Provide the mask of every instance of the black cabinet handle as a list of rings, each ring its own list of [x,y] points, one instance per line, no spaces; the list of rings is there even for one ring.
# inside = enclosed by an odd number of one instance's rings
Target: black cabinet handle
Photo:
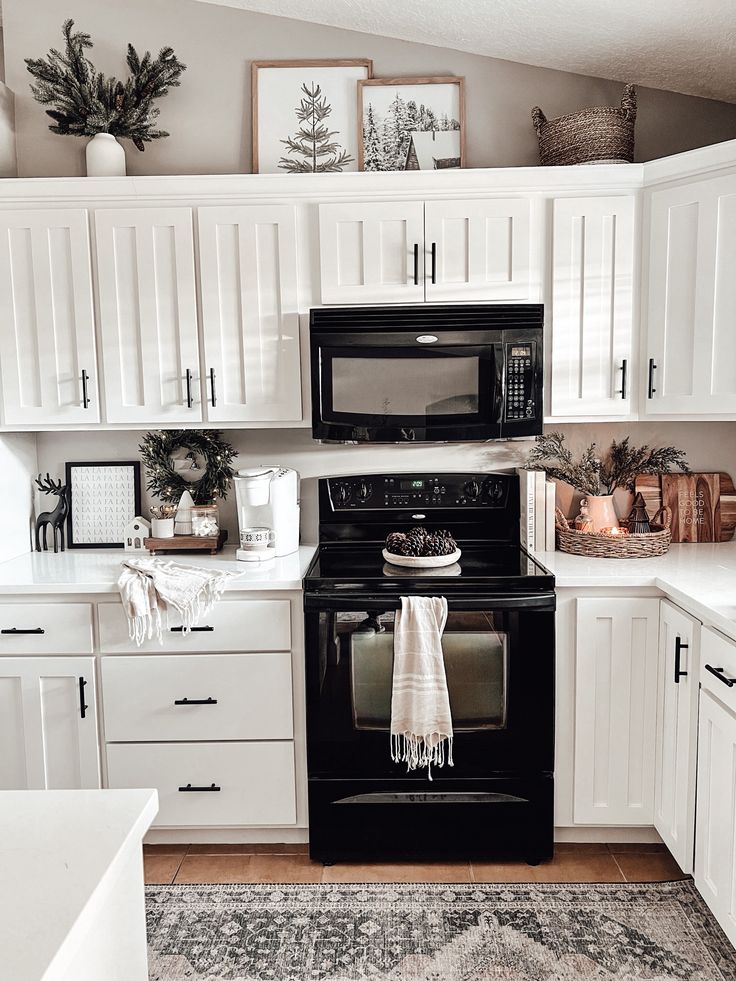
[[[0,634],[5,635],[41,635],[45,634],[45,630],[41,627],[31,628],[14,628],[4,628],[0,630]]]
[[[431,283],[436,284],[437,256],[437,247],[436,242],[431,242]]]
[[[81,373],[82,393],[82,400],[83,408],[86,409],[89,407],[91,401],[88,394],[88,372],[83,368]]]
[[[174,700],[174,705],[218,705],[218,700],[211,697],[204,699],[191,699],[184,697],[186,698]]]
[[[214,627],[207,625],[203,625],[201,626],[193,626],[188,629],[192,632],[214,632]],[[176,626],[170,628],[170,632],[183,632],[184,629],[183,626]]]
[[[210,368],[209,375],[210,379],[211,393],[211,404],[213,408],[217,405],[216,393],[216,383],[215,381],[216,377],[214,368]]]
[[[192,374],[191,370],[187,368],[185,373],[186,395],[187,408],[192,408],[193,404],[192,385]]]
[[[681,651],[689,649],[689,645],[682,642],[679,636],[675,640],[674,678],[674,683],[679,684],[680,678],[687,675],[689,672],[681,670]]]
[[[623,400],[626,400],[627,394],[626,395],[627,387],[627,359],[622,359],[620,371],[621,371],[621,389],[617,391],[621,396]]]
[[[649,358],[648,381],[648,399],[652,399],[657,390],[654,386],[654,371],[658,368],[653,358]]]
[[[87,683],[83,676],[79,676],[78,682],[79,684],[80,708],[80,715],[81,719],[85,719],[88,706],[85,701],[85,688]]]
[[[195,786],[188,784],[185,786],[180,786],[178,789],[179,792],[220,792],[222,788],[213,783],[209,786]]]
[[[730,688],[736,686],[736,679],[732,678],[728,678],[723,674],[724,669],[720,667],[716,668],[706,663],[705,665],[705,669]]]
[[[414,268],[414,285],[419,285],[419,247],[418,243],[415,243],[413,248]]]

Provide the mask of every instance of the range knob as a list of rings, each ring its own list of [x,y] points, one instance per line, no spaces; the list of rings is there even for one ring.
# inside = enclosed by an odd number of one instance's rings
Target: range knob
[[[347,504],[351,496],[351,486],[345,483],[339,483],[335,490],[335,500],[338,505],[343,505]]]
[[[475,479],[471,479],[465,483],[464,488],[465,496],[471,500],[475,500],[479,498],[481,494],[481,484]]]
[[[359,483],[357,495],[359,502],[367,502],[372,495],[372,486],[364,480]]]
[[[484,488],[488,497],[494,502],[500,501],[504,495],[504,486],[501,481],[488,479],[485,483]]]

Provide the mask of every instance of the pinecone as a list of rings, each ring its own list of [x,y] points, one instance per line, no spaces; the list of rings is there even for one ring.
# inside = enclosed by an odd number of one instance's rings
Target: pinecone
[[[393,554],[403,554],[402,550],[406,542],[407,536],[401,532],[395,532],[389,534],[386,539],[386,550]]]
[[[456,545],[449,533],[440,531],[430,535],[427,544],[425,554],[431,556],[440,556],[450,554],[456,550]]]

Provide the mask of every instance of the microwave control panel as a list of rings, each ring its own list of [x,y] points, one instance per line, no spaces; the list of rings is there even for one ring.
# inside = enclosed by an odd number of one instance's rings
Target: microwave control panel
[[[512,482],[506,475],[492,475],[471,473],[463,474],[399,474],[333,478],[327,480],[332,511],[367,510],[389,510],[411,508],[496,508],[505,507]]]
[[[534,346],[529,343],[512,343],[507,345],[506,356],[505,419],[510,420],[521,420],[534,418],[536,414],[536,409],[534,397],[534,379],[535,367]]]

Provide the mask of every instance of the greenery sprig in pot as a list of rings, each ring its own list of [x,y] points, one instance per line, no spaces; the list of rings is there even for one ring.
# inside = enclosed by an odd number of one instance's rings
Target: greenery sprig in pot
[[[614,492],[620,489],[633,491],[636,477],[646,474],[662,474],[677,470],[686,473],[690,472],[684,451],[672,446],[652,448],[645,444],[640,446],[631,445],[629,436],[620,441],[613,440],[609,450],[602,454],[596,453],[596,444],[592,443],[575,456],[565,443],[565,436],[557,430],[536,437],[535,445],[528,455],[525,467],[529,470],[542,470],[551,478],[565,482],[585,496],[594,531],[619,525],[613,501]]]
[[[154,103],[180,84],[180,77],[187,67],[176,56],[171,47],[163,47],[155,58],[147,51],[141,59],[132,44],[128,44],[126,61],[131,74],[124,81],[98,72],[84,52],[94,46],[90,34],[73,30],[74,20],[68,19],[61,27],[66,46],[63,52],[52,47],[45,58],[24,60],[33,80],[31,90],[37,102],[53,107],[45,111],[52,120],[49,129],[56,134],[92,137],[86,148],[87,176],[119,176],[125,174],[125,153],[116,138],[128,138],[142,152],[146,143],[167,137],[169,133],[155,126],[160,110]]]

